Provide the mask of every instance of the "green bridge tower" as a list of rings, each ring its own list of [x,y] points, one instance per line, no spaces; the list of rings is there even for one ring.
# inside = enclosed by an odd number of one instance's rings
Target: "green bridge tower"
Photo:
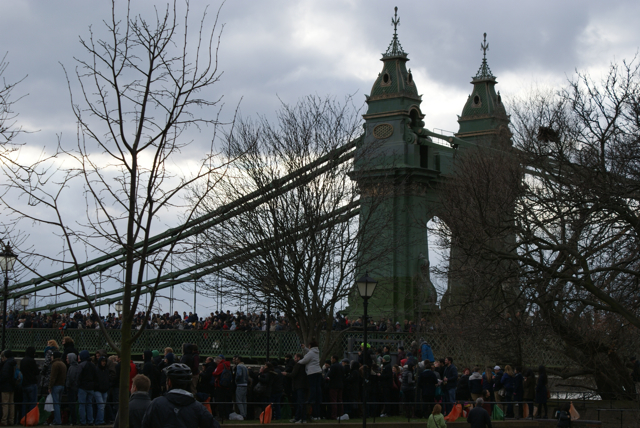
[[[375,294],[369,302],[369,312],[374,319],[383,316],[396,320],[410,319],[416,321],[437,311],[437,294],[430,277],[427,224],[431,218],[438,215],[439,188],[446,177],[455,173],[455,159],[469,147],[493,145],[504,135],[510,135],[508,129],[509,120],[500,97],[495,90],[496,78],[492,74],[486,61],[486,34],[482,47],[484,55],[480,69],[472,81],[473,89],[458,119],[460,126],[458,134],[446,136],[425,129],[424,116],[420,108],[422,100],[410,69],[407,69],[408,55],[403,49],[398,39],[397,28],[399,21],[396,8],[392,41],[381,59],[383,66],[366,100],[369,109],[363,116],[365,133],[357,149],[352,177],[361,188],[361,224],[366,224],[361,239],[358,277],[366,272],[379,281]],[[362,302],[355,289],[349,300],[349,314],[353,317],[362,316]],[[449,280],[447,294],[455,293],[459,285]],[[454,259],[456,249],[451,249]]]

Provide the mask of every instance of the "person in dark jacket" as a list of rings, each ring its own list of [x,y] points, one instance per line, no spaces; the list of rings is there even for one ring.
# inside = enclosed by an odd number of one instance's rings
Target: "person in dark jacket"
[[[146,411],[142,423],[142,428],[172,427],[184,426],[192,428],[220,428],[219,424],[201,403],[197,402],[189,390],[191,386],[192,378],[191,367],[178,363],[165,368],[165,374],[167,378],[167,393],[153,400]]]
[[[471,373],[469,368],[463,368],[463,375],[459,378],[458,385],[456,389],[456,401],[471,401],[471,395],[469,381]]]
[[[212,357],[207,357],[203,366],[203,370],[200,374],[200,379],[198,383],[197,392],[197,398],[202,402],[209,398],[214,396],[213,374],[216,368],[216,364]]]
[[[470,425],[470,428],[492,428],[491,419],[489,414],[483,407],[484,401],[481,397],[476,400],[476,407],[470,410],[467,417],[467,421]]]
[[[17,364],[11,350],[5,350],[2,355],[2,367],[0,370],[0,389],[2,400],[2,425],[13,425],[14,421],[14,393],[15,389],[14,384],[14,375]]]
[[[133,379],[132,383],[131,394],[129,401],[129,428],[142,428],[143,419],[147,409],[150,406],[151,402],[149,395],[151,384],[150,380],[144,375],[136,375]],[[119,428],[119,414],[115,418],[114,428]]]
[[[349,389],[349,400],[354,403],[357,403],[361,401],[362,378],[360,376],[360,363],[357,361],[351,361],[349,371],[345,380],[345,389]],[[352,404],[349,408],[349,418],[355,418],[359,414],[360,406],[356,404]]]
[[[305,404],[308,387],[308,381],[305,369],[305,365],[297,363],[303,358],[302,354],[298,353],[294,355],[294,361],[295,363],[291,372],[283,372],[284,375],[291,379],[292,388],[296,399],[296,406],[295,417],[289,422],[297,422],[302,423],[306,422],[307,413]]]
[[[56,350],[53,354],[53,361],[51,367],[49,389],[52,395],[54,403],[54,425],[62,425],[61,412],[62,394],[64,390],[67,374],[67,367],[61,359],[62,353]]]
[[[67,356],[67,363],[69,367],[67,372],[67,376],[65,384],[67,393],[67,398],[70,408],[70,415],[69,419],[72,425],[77,425],[77,411],[78,391],[79,379],[82,368],[80,366],[77,361],[77,355],[73,353],[69,353]]]
[[[505,413],[505,417],[510,418],[514,418],[513,407],[513,395],[515,387],[515,374],[513,370],[510,365],[506,365],[501,381],[503,386],[505,390],[505,394],[504,399],[508,402],[507,409]]]
[[[22,389],[23,395],[22,414],[25,415],[37,405],[37,395],[38,391],[37,386],[37,378],[40,373],[40,369],[35,360],[35,347],[28,347],[23,358],[20,363],[20,369],[23,376]]]
[[[154,399],[161,395],[160,375],[160,371],[158,367],[154,364],[152,360],[153,356],[152,351],[146,349],[143,353],[143,358],[144,362],[142,370],[142,374],[146,376],[151,382],[151,390],[150,388],[151,399]]]
[[[272,388],[272,393],[269,400],[272,404],[273,414],[273,420],[281,420],[281,404],[282,398],[284,391],[284,382],[285,376],[281,373],[283,373],[282,368],[274,365],[273,370],[275,374],[275,381]]]
[[[105,410],[110,384],[110,378],[109,370],[107,366],[107,358],[103,356],[99,358],[96,373],[96,383],[94,389],[94,398],[97,405],[97,414],[95,418],[95,425],[103,425],[105,422]],[[113,421],[109,421],[106,423],[110,423]]]
[[[63,354],[61,359],[63,363],[64,363],[68,366],[67,362],[66,364],[68,354],[73,353],[77,355],[79,354],[79,352],[75,347],[75,346],[74,342],[72,338],[68,336],[65,336],[62,342],[63,346],[63,350],[62,352]]]
[[[343,415],[343,404],[342,406],[343,399],[342,395],[344,384],[344,371],[337,355],[331,356],[331,365],[328,373],[327,380],[329,392],[329,401],[332,403],[331,408],[331,419],[336,419]]]
[[[89,424],[89,425],[93,424],[94,420],[92,401],[97,375],[95,366],[90,360],[90,354],[88,350],[84,350],[79,353],[80,359],[80,373],[78,383],[78,398],[80,422],[81,425]]]
[[[435,372],[433,370],[434,366],[427,360],[424,361],[425,370],[419,375],[418,384],[422,391],[422,399],[424,404],[423,415],[429,415],[433,412],[433,408],[435,400],[436,387],[438,383],[438,379]]]
[[[533,416],[533,402],[535,398],[535,393],[536,379],[534,374],[532,370],[528,369],[525,374],[525,377],[523,383],[523,400],[526,402],[529,409],[529,415]]]
[[[158,367],[161,373],[161,390],[162,392],[166,392],[166,376],[164,372],[164,369],[175,363],[175,357],[173,353],[174,352],[167,352]]]
[[[384,354],[382,358],[382,369],[379,375],[379,381],[381,388],[383,406],[380,417],[387,417],[390,412],[390,407],[391,397],[391,393],[393,386],[393,373],[392,368],[391,359],[390,355]]]
[[[469,391],[471,395],[472,400],[474,401],[478,398],[482,398],[483,384],[483,380],[480,367],[475,367],[473,373],[469,377],[468,384],[469,382]]]
[[[416,384],[414,377],[414,369],[413,365],[409,364],[404,366],[402,373],[402,385],[401,387],[403,395],[403,400],[404,406],[406,413],[407,418],[413,417],[413,409],[415,400],[415,396]]]
[[[458,372],[456,366],[454,365],[452,357],[447,357],[445,360],[445,367],[443,373],[443,380],[444,404],[445,402],[444,411],[445,417],[452,410],[453,404],[456,400],[456,391],[458,383]]]
[[[546,369],[543,365],[539,365],[538,379],[535,394],[535,401],[537,405],[537,409],[538,413],[536,416],[540,418],[542,414],[542,410],[544,407],[544,414],[543,418],[546,419],[548,418],[548,409],[547,405],[548,395],[548,379]]]
[[[516,415],[516,419],[519,419],[523,417],[523,408],[524,384],[524,378],[519,367],[516,367],[514,373],[515,371],[514,386],[514,402],[519,403],[518,410],[518,414]]]

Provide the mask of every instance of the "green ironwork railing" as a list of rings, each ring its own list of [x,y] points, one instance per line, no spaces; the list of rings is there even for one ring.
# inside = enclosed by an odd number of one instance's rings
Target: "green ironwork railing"
[[[201,355],[205,356],[222,354],[226,356],[241,355],[246,358],[258,359],[266,357],[266,332],[260,331],[238,332],[230,331],[176,330],[145,330],[132,348],[132,354],[141,354],[145,350],[159,350],[162,354],[165,347],[171,347],[179,355],[184,343],[196,344]],[[419,342],[423,339],[429,343],[436,357],[443,358],[449,356],[454,357],[459,367],[477,365],[493,365],[497,362],[505,362],[504,356],[487,355],[469,345],[468,341],[455,334],[430,333],[424,334],[396,333],[368,333],[368,341],[377,347],[387,344],[398,346],[403,345],[408,352],[413,341]],[[23,353],[29,345],[35,347],[38,353],[43,352],[48,340],[54,339],[61,345],[63,336],[69,336],[73,339],[78,350],[86,349],[93,353],[101,348],[110,353],[114,352],[100,330],[76,329],[63,330],[53,329],[7,329],[7,348]],[[544,347],[532,336],[524,342],[523,365],[532,366],[542,364],[550,366],[569,366],[573,363],[562,353],[561,347],[547,342]],[[301,341],[295,332],[270,332],[270,353],[272,358],[282,358],[287,354],[293,354],[301,350]],[[362,339],[362,331],[349,331],[342,334],[335,351],[356,352]],[[108,333],[115,343],[119,343],[121,336],[120,330],[109,330]]]

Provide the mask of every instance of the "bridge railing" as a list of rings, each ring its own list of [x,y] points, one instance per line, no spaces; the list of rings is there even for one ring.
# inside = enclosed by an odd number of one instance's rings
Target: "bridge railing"
[[[170,347],[180,355],[183,343],[192,343],[197,345],[201,355],[241,355],[247,358],[264,358],[266,354],[267,334],[262,331],[252,331],[154,330],[145,330],[132,348],[132,354],[141,354],[145,350],[158,350],[162,352],[165,347]],[[419,346],[423,339],[430,345],[436,357],[452,356],[457,359],[457,366],[492,365],[501,360],[499,356],[483,354],[481,350],[469,345],[466,339],[455,334],[437,333],[375,333],[368,333],[369,340],[390,343],[404,347],[408,352],[412,342],[417,341]],[[38,353],[42,352],[48,340],[54,339],[61,345],[63,336],[69,336],[73,339],[78,350],[86,349],[92,352],[103,348],[109,353],[113,352],[101,330],[75,329],[62,330],[56,329],[7,329],[7,348],[23,353],[29,345],[35,347]],[[525,366],[544,364],[552,366],[571,365],[571,361],[549,343],[540,347],[540,341],[532,337],[524,343]],[[282,358],[287,354],[293,354],[301,351],[301,341],[295,332],[278,332],[270,332],[270,357],[275,358]],[[333,352],[356,352],[363,338],[361,331],[344,332]],[[121,342],[121,330],[109,330],[108,334],[117,345]]]

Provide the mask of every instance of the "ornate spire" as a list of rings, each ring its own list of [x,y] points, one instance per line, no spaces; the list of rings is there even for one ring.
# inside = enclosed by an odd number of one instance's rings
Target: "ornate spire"
[[[483,52],[483,58],[482,63],[475,77],[473,77],[473,80],[490,79],[495,79],[488,65],[486,58],[486,53],[489,49],[489,45],[486,40],[487,33],[484,33],[484,40],[481,44],[481,49]]]
[[[398,39],[397,34],[397,27],[401,21],[397,16],[397,12],[398,8],[396,5],[395,9],[394,19],[393,17],[391,21],[394,28],[394,32],[392,40],[386,52],[387,53],[383,53],[383,58],[396,57],[396,56],[407,57],[407,53],[404,52],[402,47]]]

